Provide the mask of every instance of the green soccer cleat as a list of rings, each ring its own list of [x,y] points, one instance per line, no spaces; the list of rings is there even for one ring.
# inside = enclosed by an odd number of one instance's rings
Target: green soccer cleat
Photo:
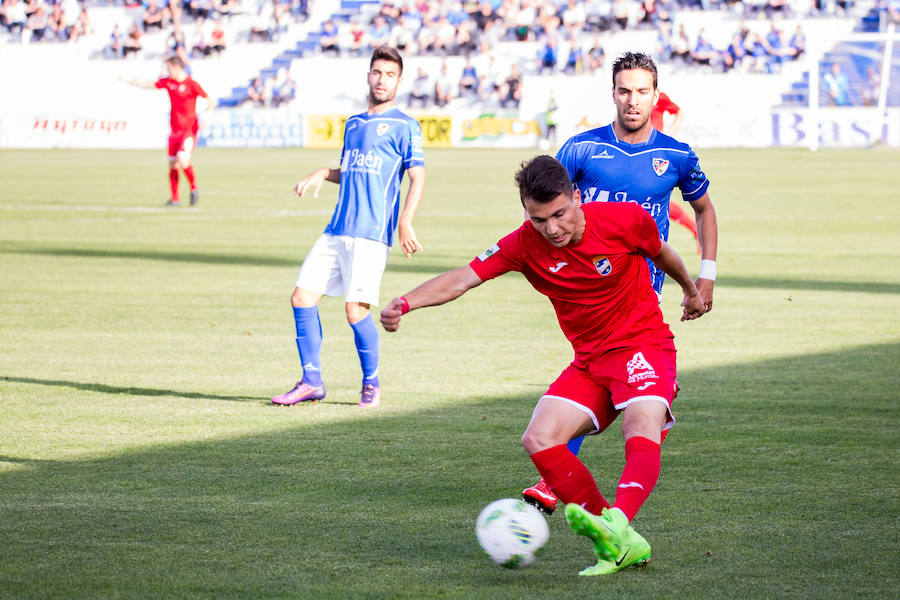
[[[582,571],[579,575],[600,575],[612,573],[634,565],[642,565],[650,560],[651,550],[649,543],[629,525],[626,517],[619,510],[603,509],[601,516],[593,515],[578,504],[568,504],[565,508],[566,519],[573,531],[592,540],[596,554],[600,560],[597,564]]]

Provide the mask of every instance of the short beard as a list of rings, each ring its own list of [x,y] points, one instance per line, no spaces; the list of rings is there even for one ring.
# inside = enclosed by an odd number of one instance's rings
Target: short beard
[[[390,102],[394,100],[396,93],[390,95],[384,100],[380,100],[376,98],[374,91],[370,90],[368,99],[371,106],[379,106]]]

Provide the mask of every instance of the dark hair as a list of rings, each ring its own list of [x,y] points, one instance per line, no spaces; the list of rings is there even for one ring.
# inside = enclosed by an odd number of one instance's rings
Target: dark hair
[[[617,74],[624,70],[633,70],[638,69],[647,71],[651,73],[653,78],[653,86],[655,90],[658,86],[658,73],[657,68],[654,62],[648,55],[641,53],[626,52],[615,60],[613,64],[612,77],[613,86],[616,87],[615,79]]]
[[[401,56],[397,49],[387,45],[383,45],[374,49],[370,61],[370,70],[376,60],[386,60],[398,64],[400,68],[400,75],[403,71],[403,61]]]
[[[185,64],[181,57],[176,54],[173,54],[166,57],[165,62],[169,64],[173,64],[181,68],[185,68]]]
[[[562,194],[571,196],[574,191],[573,184],[565,167],[554,157],[547,155],[539,155],[527,161],[523,161],[514,179],[520,193],[520,200],[524,203],[525,197],[537,203],[548,203]]]

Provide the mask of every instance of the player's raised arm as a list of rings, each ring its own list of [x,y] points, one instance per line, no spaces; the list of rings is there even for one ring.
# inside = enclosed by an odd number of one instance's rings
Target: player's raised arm
[[[409,169],[410,184],[406,197],[404,208],[398,219],[398,233],[400,246],[406,257],[411,257],[415,252],[423,250],[416,237],[412,224],[415,215],[424,193],[426,174],[424,166],[416,166]]]
[[[126,79],[120,75],[116,78],[120,81],[127,84],[145,89],[156,89],[156,86],[154,82],[142,80]]]
[[[341,173],[339,169],[320,168],[308,175],[297,183],[293,190],[302,198],[306,191],[312,188],[314,197],[317,198],[320,190],[324,181],[329,181],[333,183],[340,183]]]
[[[665,242],[661,242],[660,253],[652,259],[655,264],[681,286],[684,294],[682,304],[684,308],[681,321],[699,318],[706,312],[705,303],[679,255]]]
[[[469,290],[481,284],[482,281],[470,266],[466,265],[439,275],[427,281],[401,297],[392,299],[390,303],[381,311],[381,323],[385,330],[390,332],[397,331],[402,316],[413,309],[443,304],[457,298]]]
[[[716,212],[708,193],[690,203],[695,213],[695,219],[697,227],[698,239],[701,250],[701,265],[699,275],[696,281],[696,285],[704,301],[706,312],[710,311],[713,304],[713,289],[716,275],[717,235],[717,221]]]

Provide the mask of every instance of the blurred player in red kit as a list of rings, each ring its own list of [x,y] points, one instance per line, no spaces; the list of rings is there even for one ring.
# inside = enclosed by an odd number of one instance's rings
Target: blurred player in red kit
[[[676,104],[671,99],[665,92],[660,91],[658,100],[651,113],[650,120],[654,129],[669,136],[674,136],[684,117],[682,109]],[[669,213],[670,219],[690,230],[695,239],[699,243],[697,227],[692,217],[675,202],[669,202]],[[668,127],[665,126],[665,114],[673,115],[674,119]]]
[[[515,179],[528,220],[468,264],[441,274],[389,303],[381,312],[381,322],[386,331],[396,331],[404,314],[415,309],[447,303],[487,280],[518,270],[536,290],[550,298],[561,329],[574,348],[575,358],[540,398],[521,442],[553,494],[566,503],[565,515],[572,530],[591,539],[599,562],[582,571],[580,575],[606,575],[650,560],[651,546],[629,525],[655,485],[660,473],[660,442],[674,422],[671,406],[675,393],[676,362],[673,335],[662,315],[645,260],[649,259],[681,286],[684,295],[682,320],[696,319],[706,312],[705,302],[679,256],[661,238],[654,219],[639,204],[628,202],[598,202],[583,204],[564,166],[553,157],[541,155],[523,164]],[[621,415],[626,460],[612,506],[601,494],[590,471],[566,445],[573,438],[603,431]]]
[[[190,186],[190,205],[195,206],[199,200],[199,196],[192,161],[192,156],[199,127],[196,108],[196,98],[201,97],[206,100],[208,110],[212,105],[206,92],[188,73],[182,59],[175,54],[166,58],[165,63],[168,69],[168,76],[153,82],[130,80],[122,80],[126,83],[147,89],[165,89],[168,93],[171,104],[170,121],[171,130],[168,142],[169,176],[171,195],[165,205],[176,207],[180,205],[179,186],[179,167],[184,173]]]

